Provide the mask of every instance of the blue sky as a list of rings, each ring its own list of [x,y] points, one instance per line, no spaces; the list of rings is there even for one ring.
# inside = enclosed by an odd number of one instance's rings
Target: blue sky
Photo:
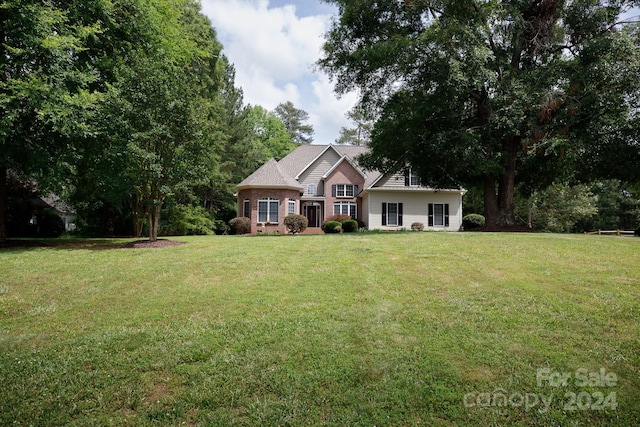
[[[309,121],[315,128],[314,142],[321,144],[333,143],[338,136],[341,126],[350,126],[345,114],[356,104],[357,94],[349,94],[338,99],[334,92],[334,86],[325,74],[314,70],[314,64],[320,58],[324,32],[328,30],[331,19],[336,10],[332,5],[316,0],[202,0],[202,12],[210,18],[224,49],[224,53],[234,65],[236,70],[236,84],[243,89],[245,102],[272,110],[280,103],[288,101],[310,113]]]
[[[293,5],[296,7],[297,15],[301,17],[321,15],[329,14],[333,14],[337,12],[337,10],[334,5],[318,0],[300,0],[296,1],[286,0],[270,0],[270,7],[281,7],[289,5]]]

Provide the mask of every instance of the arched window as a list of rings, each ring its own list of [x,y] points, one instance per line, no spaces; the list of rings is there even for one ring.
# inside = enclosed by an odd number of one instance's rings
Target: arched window
[[[307,195],[312,196],[316,196],[317,194],[317,186],[314,184],[308,184],[307,189]]]

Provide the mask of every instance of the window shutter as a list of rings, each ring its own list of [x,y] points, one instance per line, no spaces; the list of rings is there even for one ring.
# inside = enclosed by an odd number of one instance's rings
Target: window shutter
[[[403,205],[402,203],[398,203],[398,225],[401,226],[403,225]]]
[[[428,225],[429,227],[433,227],[434,223],[434,207],[432,203],[429,203],[428,206]]]
[[[358,185],[354,185],[354,197],[358,197],[359,192],[358,191]]]
[[[448,227],[449,225],[449,204],[445,204],[444,207],[444,223],[445,227]]]
[[[385,226],[387,225],[387,205],[386,203],[382,203],[382,225]]]
[[[338,185],[334,184],[332,186],[332,197],[336,197],[337,191],[337,186]]]
[[[406,168],[405,171],[404,176],[405,182],[405,186],[410,186],[410,169]]]

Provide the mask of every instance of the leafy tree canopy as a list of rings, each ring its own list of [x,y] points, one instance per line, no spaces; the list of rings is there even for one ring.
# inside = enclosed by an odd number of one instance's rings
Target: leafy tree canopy
[[[410,164],[425,183],[436,187],[474,185],[483,186],[485,215],[489,226],[514,224],[514,193],[517,182],[528,183],[529,189],[543,188],[558,179],[582,175],[617,174],[612,166],[623,152],[623,174],[638,176],[631,159],[640,159],[637,138],[640,84],[640,45],[637,24],[621,22],[620,15],[640,2],[632,1],[484,0],[385,0],[367,1],[331,0],[338,6],[339,16],[328,33],[320,66],[336,80],[338,92],[360,89],[364,108],[381,112],[370,139],[371,154],[363,159],[368,166],[388,170]]]
[[[101,24],[89,14],[105,6],[105,2],[97,0],[93,11],[86,11],[79,2],[69,2],[61,5],[56,2],[44,2],[33,0],[13,0],[0,3],[0,244],[5,238],[4,217],[8,169],[25,178],[38,177],[41,184],[57,170],[68,170],[67,156],[73,157],[72,142],[91,133],[91,115],[100,96],[95,84],[99,79],[99,74],[93,64],[82,62],[90,40],[98,36],[102,30]]]
[[[216,95],[219,89],[219,78],[216,65],[221,46],[217,41],[208,19],[200,14],[198,4],[190,0],[180,3],[158,0],[146,12],[146,27],[148,31],[146,42],[122,59],[114,71],[115,81],[110,87],[109,96],[102,110],[103,136],[111,145],[105,153],[110,157],[115,152],[123,153],[122,173],[123,185],[130,185],[128,193],[133,195],[133,208],[136,219],[144,206],[147,214],[150,240],[156,240],[161,206],[167,197],[182,188],[204,182],[210,162],[216,151],[215,128]]]

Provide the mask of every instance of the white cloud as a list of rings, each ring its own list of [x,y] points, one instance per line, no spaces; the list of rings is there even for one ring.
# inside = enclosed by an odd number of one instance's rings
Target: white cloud
[[[318,143],[333,143],[338,136],[340,128],[344,126],[348,127],[353,126],[346,117],[346,113],[355,105],[358,100],[358,95],[354,93],[347,94],[338,99],[333,91],[333,85],[327,76],[321,75],[318,80],[312,82],[313,91],[316,99],[313,104],[311,116],[311,121],[318,124],[317,128],[315,141]]]
[[[296,15],[296,8],[293,4],[269,8],[269,0],[202,0],[202,10],[211,20],[224,47],[224,53],[236,67],[236,84],[244,90],[245,102],[272,110],[280,103],[290,101],[310,114],[310,122],[315,128],[315,143],[330,143],[337,138],[340,127],[346,124],[345,114],[355,102],[355,97],[347,96],[338,101],[327,78],[314,72],[313,66],[320,56],[324,33],[329,29],[330,15],[318,15],[301,18]]]

